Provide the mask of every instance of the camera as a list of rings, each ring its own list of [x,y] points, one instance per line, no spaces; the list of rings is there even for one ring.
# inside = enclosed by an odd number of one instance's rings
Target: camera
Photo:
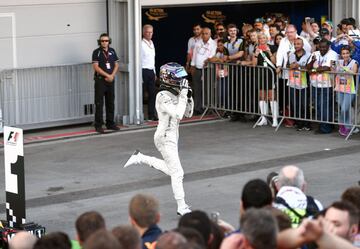
[[[315,19],[314,18],[306,17],[305,18],[305,22],[310,23],[316,22],[315,21]]]

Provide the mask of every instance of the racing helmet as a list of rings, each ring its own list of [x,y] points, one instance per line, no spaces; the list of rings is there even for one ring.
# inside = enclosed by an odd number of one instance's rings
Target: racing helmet
[[[180,84],[183,79],[188,75],[184,67],[177,63],[173,62],[169,62],[160,67],[160,77],[161,83],[171,87],[175,87],[180,88]]]

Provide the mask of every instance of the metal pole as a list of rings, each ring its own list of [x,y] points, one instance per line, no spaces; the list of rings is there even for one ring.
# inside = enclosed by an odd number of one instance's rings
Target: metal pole
[[[141,74],[140,48],[141,46],[140,40],[141,30],[141,7],[140,0],[128,0],[128,14],[129,50],[129,120],[129,124],[141,124],[142,120],[142,88],[141,81],[142,83]]]

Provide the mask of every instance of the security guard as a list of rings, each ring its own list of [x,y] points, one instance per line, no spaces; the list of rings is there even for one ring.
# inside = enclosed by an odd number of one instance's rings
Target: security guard
[[[103,120],[103,100],[105,96],[106,118],[106,125],[107,129],[115,130],[119,130],[114,121],[114,84],[115,76],[117,72],[119,67],[118,62],[119,60],[116,53],[114,49],[108,46],[111,44],[111,39],[108,34],[104,33],[99,36],[98,42],[99,48],[93,51],[92,58],[92,62],[94,71],[95,89],[95,128],[98,133],[104,133],[104,129],[102,128]]]

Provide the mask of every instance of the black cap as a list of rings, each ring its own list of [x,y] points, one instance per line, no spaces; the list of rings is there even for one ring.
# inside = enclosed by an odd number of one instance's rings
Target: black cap
[[[318,36],[313,39],[313,43],[316,45],[320,43],[321,39],[322,38]]]
[[[320,36],[322,37],[326,35],[330,35],[330,34],[329,30],[325,28],[321,28],[320,32]]]

